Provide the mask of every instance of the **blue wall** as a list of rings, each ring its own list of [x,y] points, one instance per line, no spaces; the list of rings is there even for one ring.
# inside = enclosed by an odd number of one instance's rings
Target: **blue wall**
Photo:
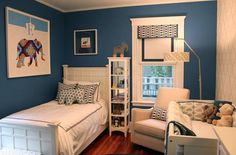
[[[167,16],[186,15],[185,24],[185,38],[200,56],[202,61],[203,91],[203,99],[213,99],[215,98],[216,52],[216,26],[217,4],[216,0],[209,2],[203,2],[187,3],[171,4],[148,6],[131,7],[99,10],[69,13],[65,14],[65,44],[66,42],[64,55],[67,63],[73,66],[104,66],[107,62],[107,57],[112,55],[113,47],[123,42],[127,42],[131,48],[131,30],[130,18],[160,16]],[[73,56],[73,30],[80,29],[87,29],[89,28],[96,28],[98,31],[98,50],[99,54],[96,56]],[[185,87],[191,89],[191,98],[199,98],[198,75],[197,61],[194,56],[191,55],[191,62],[185,64]],[[126,56],[131,56],[132,50],[130,49]]]
[[[186,15],[185,38],[201,57],[203,65],[203,97],[206,99],[213,99],[215,96],[215,77],[216,55],[216,2],[206,2],[186,3],[162,5],[135,7],[108,9],[89,11],[69,13],[64,14],[47,7],[37,2],[30,0],[0,0],[0,7],[0,81],[0,118],[14,112],[46,102],[54,98],[57,90],[57,82],[61,80],[62,73],[61,65],[65,63],[74,66],[104,66],[107,62],[107,57],[112,55],[113,47],[124,41],[131,47],[131,31],[130,18],[140,17],[161,16],[167,16]],[[9,79],[7,77],[5,27],[5,7],[7,6],[50,20],[51,28],[51,75]],[[73,56],[73,30],[78,29],[87,29],[89,28],[96,28],[98,31],[98,50],[99,54],[96,56]],[[191,62],[185,64],[185,87],[191,89],[191,94],[192,98],[198,98],[197,63],[194,57],[191,57]],[[131,48],[126,56],[131,56]]]
[[[1,0],[0,3],[0,66],[0,118],[1,118],[11,113],[51,100],[55,97],[57,87],[57,83],[61,78],[61,65],[63,61],[64,49],[64,14],[31,0]],[[51,28],[51,75],[40,76],[20,78],[8,79],[7,74],[6,44],[5,33],[5,7],[7,6],[41,17],[50,20]]]

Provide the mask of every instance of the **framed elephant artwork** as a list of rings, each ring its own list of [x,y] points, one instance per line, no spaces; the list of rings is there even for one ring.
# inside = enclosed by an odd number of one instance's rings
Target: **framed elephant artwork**
[[[12,8],[6,7],[6,30],[7,52],[8,78],[12,78],[21,77],[31,76],[44,75],[51,74],[50,55],[50,22],[47,20]]]

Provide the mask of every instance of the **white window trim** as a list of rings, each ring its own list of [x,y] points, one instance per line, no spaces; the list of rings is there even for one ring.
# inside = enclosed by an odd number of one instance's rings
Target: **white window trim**
[[[173,65],[174,67],[174,87],[176,87],[183,88],[184,82],[184,63],[178,62],[179,63],[157,62],[142,62],[142,54],[141,50],[142,48],[141,39],[137,39],[137,30],[138,26],[145,25],[161,25],[174,24],[178,24],[178,37],[180,38],[184,38],[184,24],[185,16],[172,16],[170,17],[158,17],[136,18],[131,18],[132,30],[132,102],[134,106],[143,106],[152,105],[156,102],[153,100],[143,100],[142,97],[142,68],[143,64],[164,65]],[[184,43],[179,41],[178,45],[178,49],[184,51]]]

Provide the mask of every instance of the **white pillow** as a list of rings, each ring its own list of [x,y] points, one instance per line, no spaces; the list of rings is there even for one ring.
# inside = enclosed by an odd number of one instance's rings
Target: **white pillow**
[[[73,81],[65,79],[63,79],[63,83],[67,85],[75,84],[84,85],[94,85],[94,84],[98,85],[98,86],[95,92],[94,97],[94,102],[96,102],[100,101],[100,82],[96,82],[82,81]]]

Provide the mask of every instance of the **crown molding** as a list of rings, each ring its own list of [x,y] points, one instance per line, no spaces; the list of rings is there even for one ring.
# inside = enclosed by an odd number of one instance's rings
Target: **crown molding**
[[[61,12],[66,13],[66,11],[60,8],[55,6],[43,1],[39,0],[34,0],[42,4],[54,9]]]
[[[125,4],[117,5],[113,5],[98,7],[90,7],[77,9],[65,10],[64,10],[60,8],[50,4],[41,0],[35,0],[38,2],[54,9],[64,13],[74,12],[87,11],[91,10],[108,9],[113,8],[128,7],[137,6],[154,5],[167,4],[184,3],[196,2],[211,1],[217,1],[215,0],[169,0],[153,2],[145,2],[139,3]]]

